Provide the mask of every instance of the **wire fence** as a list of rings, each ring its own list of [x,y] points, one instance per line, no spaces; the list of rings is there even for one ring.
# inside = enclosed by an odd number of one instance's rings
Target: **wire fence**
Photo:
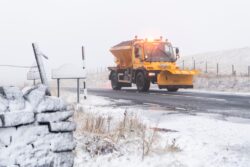
[[[29,66],[15,65],[7,65],[3,64],[5,65],[1,64],[0,63],[0,67],[5,67],[18,68],[26,68],[24,69],[31,68],[35,68],[38,66]]]
[[[250,77],[250,65],[248,66],[241,66],[233,64],[218,63],[214,63],[206,61],[200,62],[193,60],[192,62],[183,60],[183,61],[178,62],[177,65],[180,69],[185,70],[197,70],[199,71],[201,75],[221,76],[239,76]],[[90,69],[87,69],[87,71],[88,75],[95,74],[108,73],[108,68],[104,66],[100,67],[98,67]]]
[[[239,64],[233,64],[217,63],[212,62],[208,61],[204,61],[200,62],[195,60],[189,61],[182,60],[182,61],[177,62],[177,66],[181,69],[186,70],[197,70],[199,71],[201,75],[208,76],[216,76],[220,77],[227,76],[250,77],[250,65],[248,66],[239,66]],[[0,64],[0,71],[2,67],[3,68],[7,68],[20,69],[27,70],[26,80],[33,80],[35,84],[35,80],[39,81],[40,79],[39,73],[37,67],[38,66],[30,65],[32,66],[20,65]],[[108,67],[104,66],[99,66],[101,67],[91,68],[87,68],[86,71],[87,69],[88,78],[94,77],[93,73],[94,74],[101,75],[105,75],[102,77],[104,77],[108,76],[109,72]]]
[[[207,74],[221,76],[219,75],[236,76],[246,76],[250,77],[250,65],[244,65],[234,64],[218,63],[220,62],[214,63],[206,61],[199,61],[199,62],[195,60],[189,61],[182,60],[182,61],[178,63],[179,67],[184,70],[187,69],[195,70],[199,70],[201,74]]]

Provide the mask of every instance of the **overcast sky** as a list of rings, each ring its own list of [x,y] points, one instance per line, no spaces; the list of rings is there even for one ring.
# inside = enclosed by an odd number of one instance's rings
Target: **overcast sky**
[[[7,64],[30,65],[34,62],[33,52],[31,46],[31,42],[37,42],[42,50],[49,58],[50,66],[55,68],[65,63],[81,61],[81,45],[84,45],[86,49],[87,63],[88,68],[113,65],[113,57],[108,51],[110,47],[124,40],[132,39],[136,35],[143,38],[150,37],[157,37],[162,36],[167,38],[176,46],[180,48],[182,56],[195,53],[250,46],[250,0],[122,0],[19,0],[0,0],[0,64]],[[20,76],[22,69],[12,69],[7,72],[5,68],[0,67],[0,79],[3,80],[13,78],[14,74]]]

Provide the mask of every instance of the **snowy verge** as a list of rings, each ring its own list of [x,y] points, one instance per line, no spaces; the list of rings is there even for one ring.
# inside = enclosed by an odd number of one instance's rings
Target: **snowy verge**
[[[229,92],[233,92],[250,93],[250,77],[236,76],[218,76],[200,75],[202,76],[195,77],[194,83],[194,87],[195,89],[204,90]]]
[[[161,108],[154,108],[154,110],[148,105],[135,106],[131,101],[121,100],[113,100],[106,98],[95,96],[89,96],[87,101],[82,101],[83,105],[78,107],[75,119],[79,125],[76,130],[75,135],[78,144],[76,150],[75,166],[82,166],[83,165],[96,167],[100,166],[105,167],[128,166],[135,167],[150,167],[173,166],[198,167],[202,166],[207,167],[213,166],[218,167],[237,167],[239,166],[246,167],[250,166],[250,141],[250,135],[247,133],[250,129],[250,120],[246,119],[227,117],[216,114],[192,114],[192,115],[180,113],[176,111],[167,111]],[[124,119],[130,120],[125,122],[126,130],[118,131],[124,128]],[[141,126],[134,128],[135,123]],[[150,148],[148,152],[146,151],[148,147]],[[129,122],[132,122],[131,127]],[[82,121],[87,119],[89,121]]]

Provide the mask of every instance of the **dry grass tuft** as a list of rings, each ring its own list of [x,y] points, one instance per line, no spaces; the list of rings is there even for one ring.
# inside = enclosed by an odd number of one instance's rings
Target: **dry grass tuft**
[[[101,150],[107,150],[103,146],[103,142],[111,148],[111,144],[115,151],[117,150],[116,146],[127,140],[135,140],[140,141],[141,145],[142,157],[142,161],[151,151],[153,153],[154,145],[157,141],[159,137],[158,133],[160,133],[159,128],[151,128],[147,127],[139,117],[135,114],[128,113],[126,109],[121,120],[114,120],[114,118],[110,116],[104,116],[96,115],[90,112],[85,112],[82,108],[78,108],[75,113],[74,118],[78,125],[76,132],[76,134],[81,135],[88,136],[92,136],[93,141],[95,141],[95,145],[99,145],[95,149],[101,148]],[[180,151],[178,146],[177,146],[175,140],[171,145],[161,149],[165,151],[175,152]],[[90,151],[89,148],[93,148],[90,142],[86,143],[86,148],[91,154],[92,157],[94,153],[99,153],[95,155],[100,155],[103,151],[98,150]],[[112,151],[104,151],[104,153],[110,152]]]
[[[165,147],[165,151],[168,152],[180,152],[181,151],[180,147],[176,144],[176,139],[173,139],[171,145],[168,145],[168,143]]]

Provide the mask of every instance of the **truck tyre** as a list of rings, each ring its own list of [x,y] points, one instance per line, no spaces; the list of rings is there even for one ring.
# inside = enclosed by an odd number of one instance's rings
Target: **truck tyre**
[[[177,92],[178,90],[178,88],[168,88],[166,89],[170,92]]]
[[[116,72],[112,72],[111,75],[110,80],[111,78],[111,85],[113,90],[121,90],[121,87],[118,81],[118,77]]]
[[[144,74],[142,73],[144,72],[138,72],[136,76],[136,82],[137,90],[140,92],[145,92],[149,90],[150,86],[150,80],[146,78]]]

